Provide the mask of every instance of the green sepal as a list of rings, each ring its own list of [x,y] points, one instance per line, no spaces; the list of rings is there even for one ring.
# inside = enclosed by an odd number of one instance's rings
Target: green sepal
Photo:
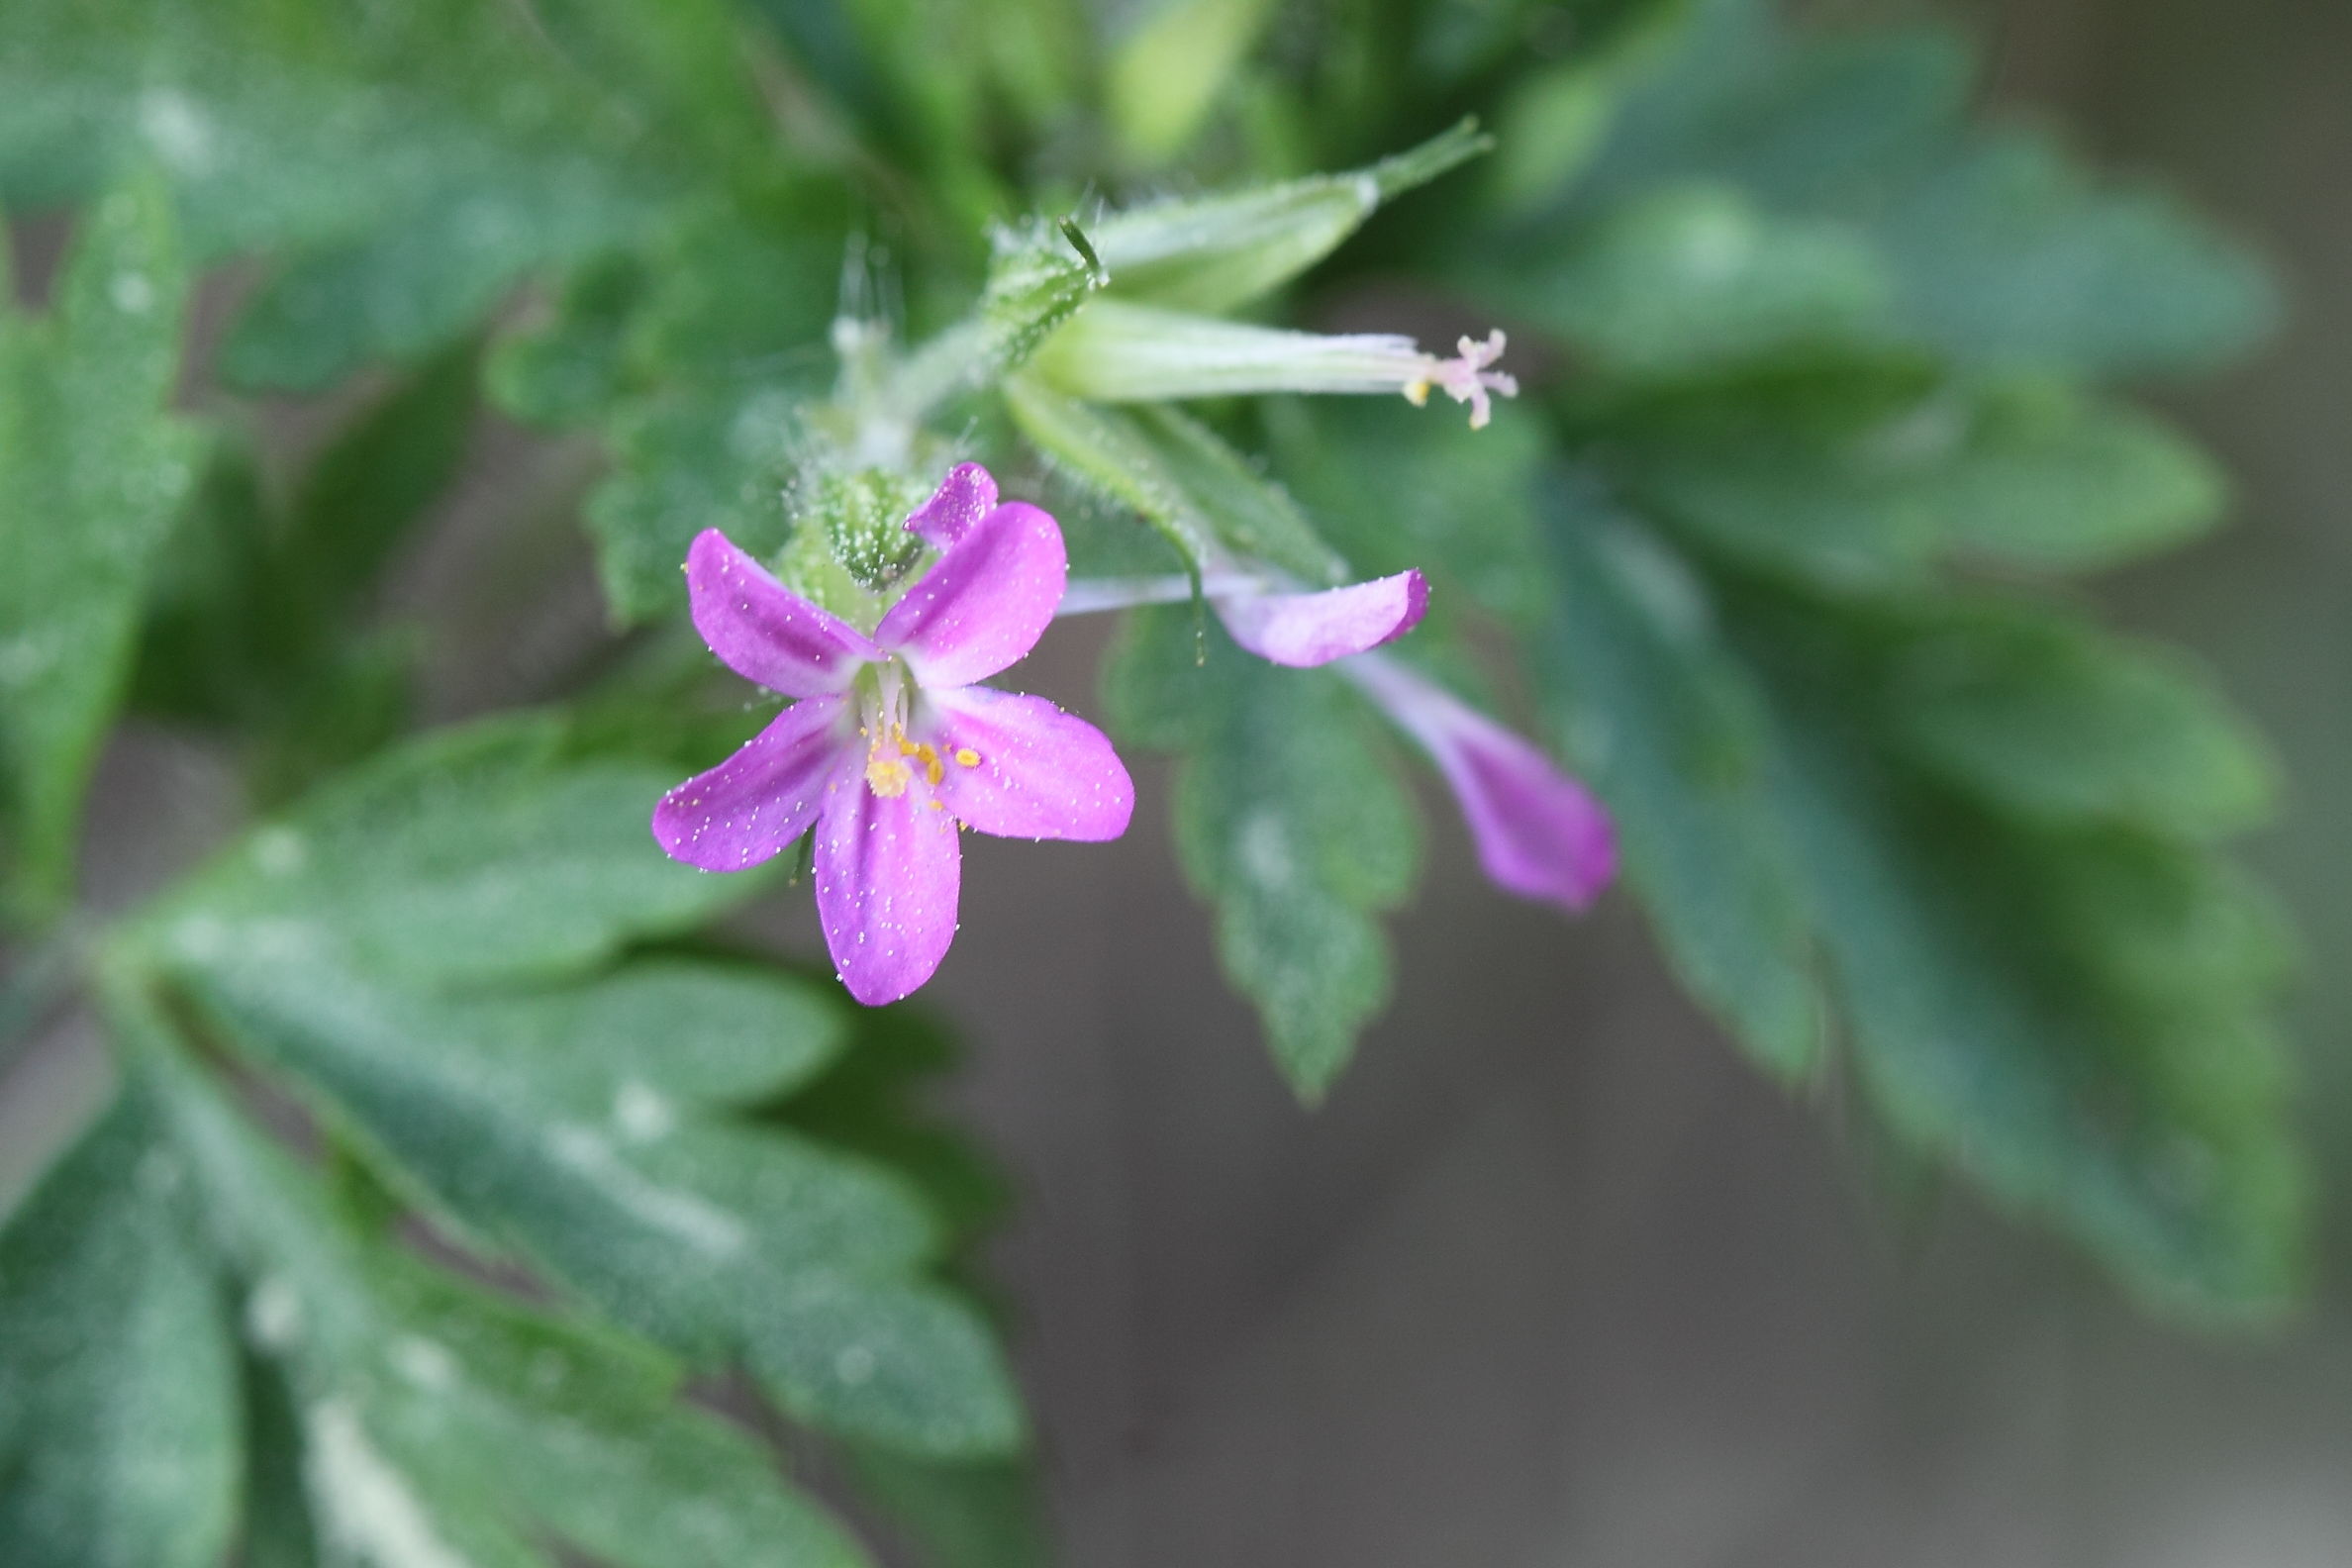
[[[1088,226],[1088,235],[1108,271],[1108,297],[1206,314],[1225,313],[1270,292],[1313,266],[1354,234],[1378,207],[1451,170],[1494,145],[1473,120],[1466,120],[1413,148],[1364,168],[1203,197],[1173,198],[1107,214]]]
[[[1294,499],[1202,424],[1161,404],[1113,409],[1073,399],[1031,377],[1020,376],[1004,384],[1005,400],[1024,436],[1087,484],[1137,513],[1168,539],[1197,572],[1237,554],[1319,583],[1337,581],[1345,566],[1318,535]]]

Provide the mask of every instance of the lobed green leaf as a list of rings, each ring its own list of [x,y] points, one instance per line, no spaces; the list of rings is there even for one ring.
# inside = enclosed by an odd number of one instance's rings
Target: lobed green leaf
[[[0,808],[14,862],[6,901],[35,918],[53,909],[69,891],[81,802],[100,744],[131,677],[139,611],[153,566],[196,472],[196,436],[170,415],[188,277],[162,189],[149,181],[116,191],[96,205],[65,265],[50,316],[38,322],[0,307]]]
[[[188,1169],[176,1150],[157,1144],[158,1122],[142,1094],[129,1090],[45,1180],[0,1233],[0,1557],[16,1568],[218,1568],[236,1522],[241,1449],[235,1346],[210,1265],[192,1236]]]
[[[1216,908],[1220,957],[1234,985],[1257,1004],[1275,1059],[1303,1100],[1321,1099],[1351,1055],[1360,1030],[1385,1003],[1389,987],[1389,954],[1375,916],[1406,899],[1417,875],[1419,830],[1411,802],[1390,771],[1352,695],[1329,673],[1277,669],[1238,651],[1219,633],[1210,634],[1205,663],[1196,658],[1193,623],[1180,608],[1133,615],[1105,679],[1114,723],[1145,745],[1182,750],[1175,807],[1177,843],[1189,883]]]

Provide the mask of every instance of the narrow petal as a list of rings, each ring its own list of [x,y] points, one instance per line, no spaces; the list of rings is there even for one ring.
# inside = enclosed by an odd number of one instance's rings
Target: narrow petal
[[[861,773],[847,771],[834,782],[817,831],[814,860],[817,904],[828,946],[842,982],[857,1001],[873,1007],[907,996],[929,980],[947,951],[956,928],[961,860],[955,819],[943,809],[933,810],[935,796],[921,779],[895,796],[883,797],[868,788]]]
[[[1535,745],[1385,655],[1342,667],[1433,758],[1460,805],[1486,874],[1506,891],[1577,912],[1587,908],[1616,876],[1617,859],[1614,829],[1604,807],[1582,784],[1566,775]]]
[[[1415,629],[1426,611],[1428,592],[1426,579],[1416,569],[1387,577],[1316,593],[1239,594],[1214,600],[1217,610],[1237,643],[1249,651],[1280,665],[1311,668],[1393,641]]]
[[[1066,585],[1066,556],[1060,531],[1052,518],[1029,504],[1015,502],[1001,505],[974,526],[884,617],[873,639],[884,649],[904,654],[919,683],[931,688],[962,686],[1002,670],[1029,652],[1050,622]]]
[[[931,713],[923,737],[934,745],[939,761],[938,795],[948,811],[971,828],[994,835],[1097,841],[1119,837],[1128,826],[1133,806],[1133,784],[1108,737],[1094,726],[1041,698],[971,686],[925,694]]]
[[[754,560],[716,530],[706,530],[693,541],[686,566],[694,626],[715,654],[737,674],[790,697],[811,697],[843,690],[862,663],[881,657],[871,641],[857,630],[787,589]]]
[[[1582,784],[1558,770],[1540,749],[1502,727],[1488,727],[1485,734],[1464,734],[1450,759],[1440,755],[1441,769],[1459,801],[1487,875],[1507,891],[1576,912],[1588,908],[1616,876],[1617,856],[1614,829],[1604,807]]]
[[[737,871],[766,861],[807,831],[817,818],[829,775],[846,760],[850,715],[846,698],[831,696],[805,699],[791,707],[724,762],[669,791],[656,806],[652,819],[653,835],[672,858],[708,871]]]
[[[942,550],[955,543],[998,505],[998,490],[992,475],[977,462],[965,462],[951,469],[935,494],[909,517],[905,528]]]

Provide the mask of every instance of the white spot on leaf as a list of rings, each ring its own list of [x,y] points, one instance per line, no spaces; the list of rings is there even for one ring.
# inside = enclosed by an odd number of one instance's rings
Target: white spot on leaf
[[[469,1562],[442,1540],[426,1509],[413,1493],[406,1478],[373,1446],[352,1410],[338,1400],[312,1407],[306,1423],[310,1441],[307,1457],[309,1491],[327,1536],[343,1557],[378,1568],[470,1568]]]
[[[602,1135],[586,1127],[572,1125],[553,1127],[547,1134],[547,1146],[557,1160],[602,1190],[617,1206],[646,1225],[666,1231],[704,1252],[720,1256],[740,1252],[749,1243],[746,1229],[738,1220],[698,1197],[657,1184],[624,1161]]]
[[[282,1278],[266,1277],[256,1284],[248,1295],[245,1307],[245,1327],[247,1335],[258,1348],[281,1351],[291,1348],[299,1339],[302,1326],[302,1304],[293,1287]]]
[[[418,1387],[430,1391],[446,1390],[456,1381],[457,1368],[454,1359],[443,1346],[420,1336],[405,1335],[395,1343],[391,1352],[392,1363],[400,1374]]]
[[[665,1135],[675,1128],[677,1120],[676,1113],[668,1100],[649,1086],[638,1080],[628,1080],[615,1093],[613,1116],[615,1123],[625,1137],[634,1142],[649,1141]]]

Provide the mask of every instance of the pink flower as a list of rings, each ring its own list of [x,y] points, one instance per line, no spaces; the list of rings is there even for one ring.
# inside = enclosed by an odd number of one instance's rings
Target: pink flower
[[[1474,710],[1392,656],[1369,651],[1412,632],[1425,612],[1428,586],[1419,570],[1314,593],[1213,591],[1212,603],[1234,639],[1244,649],[1279,665],[1310,666],[1332,663],[1428,753],[1457,799],[1488,876],[1507,891],[1576,912],[1587,908],[1616,876],[1617,854],[1613,825],[1598,800],[1532,743]]]
[[[1201,587],[1238,646],[1272,662],[1297,668],[1332,664],[1430,755],[1458,802],[1488,877],[1509,892],[1578,913],[1589,906],[1615,877],[1617,865],[1614,828],[1604,808],[1582,784],[1562,772],[1539,747],[1466,705],[1392,656],[1372,651],[1415,630],[1428,606],[1428,584],[1418,569],[1323,591],[1288,592],[1245,570],[1225,567],[1205,576]],[[1167,578],[1084,581],[1069,588],[1060,613],[1070,614],[1188,599],[1195,590],[1190,578]]]
[[[1411,632],[1424,616],[1428,600],[1427,579],[1417,569],[1322,591],[1286,591],[1245,572],[1220,570],[1205,574],[1201,589],[1239,646],[1271,662],[1292,667],[1316,667],[1393,641]],[[1070,586],[1057,613],[1071,615],[1190,600],[1195,591],[1192,579],[1182,576],[1087,580]]]
[[[1507,891],[1578,913],[1589,906],[1617,875],[1617,857],[1614,829],[1605,809],[1584,785],[1565,774],[1533,743],[1478,712],[1391,656],[1377,655],[1350,660],[1339,668],[1430,755],[1459,803],[1487,876]]]
[[[1265,592],[1224,594],[1211,599],[1220,617],[1239,646],[1274,663],[1294,667],[1315,667],[1394,641],[1411,632],[1424,616],[1428,598],[1427,582],[1419,570],[1410,570],[1390,576],[1318,592],[1298,593]]]
[[[652,833],[671,857],[709,871],[734,871],[764,863],[813,828],[816,896],[829,951],[845,986],[860,1002],[875,1006],[909,995],[931,976],[953,939],[960,881],[959,825],[998,835],[1101,841],[1121,835],[1132,815],[1133,785],[1109,741],[1096,728],[1041,699],[973,684],[1024,657],[1053,617],[1066,583],[1065,547],[1053,518],[1025,502],[997,504],[994,480],[975,463],[959,466],[907,526],[942,550],[935,564],[883,617],[870,637],[787,589],[718,531],[705,531],[692,545],[686,568],[695,626],[716,655],[736,673],[797,701],[730,759],[670,791],[653,811]]]

